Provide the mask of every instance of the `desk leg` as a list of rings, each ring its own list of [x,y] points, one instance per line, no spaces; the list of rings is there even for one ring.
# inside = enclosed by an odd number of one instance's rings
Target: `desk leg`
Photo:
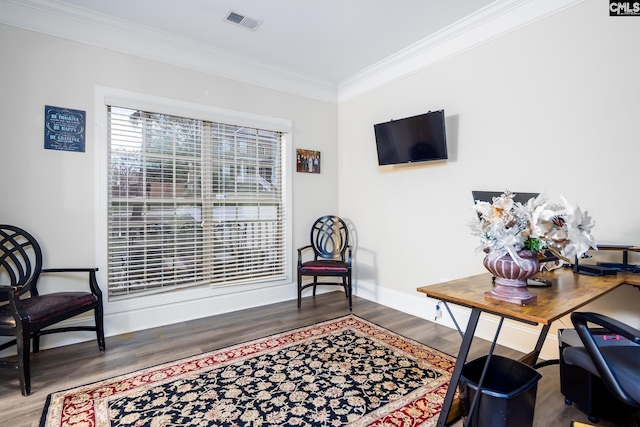
[[[437,427],[442,427],[446,426],[447,419],[453,402],[459,380],[461,376],[462,370],[469,352],[471,344],[480,315],[481,310],[477,308],[473,308],[468,323],[459,352],[457,356],[456,361],[452,375],[442,407],[438,418]]]
[[[535,347],[533,351],[520,358],[519,361],[528,365],[532,367],[536,367],[537,360],[542,348],[551,325],[544,325],[541,330]]]

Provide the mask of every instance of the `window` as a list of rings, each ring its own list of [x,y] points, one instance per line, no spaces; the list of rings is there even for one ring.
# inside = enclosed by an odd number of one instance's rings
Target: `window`
[[[108,293],[110,299],[122,299],[189,287],[208,285],[215,286],[283,280],[286,276],[286,215],[283,178],[283,132],[209,121],[110,105],[108,109],[108,243]]]

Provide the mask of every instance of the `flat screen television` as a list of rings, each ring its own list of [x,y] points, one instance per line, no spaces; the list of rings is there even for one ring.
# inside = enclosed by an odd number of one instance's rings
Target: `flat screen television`
[[[444,110],[439,110],[411,117],[375,124],[374,128],[379,165],[387,165],[448,159],[445,126],[445,119]]]

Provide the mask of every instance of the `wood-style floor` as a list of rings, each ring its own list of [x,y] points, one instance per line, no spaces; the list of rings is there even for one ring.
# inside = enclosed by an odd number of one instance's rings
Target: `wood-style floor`
[[[298,310],[295,300],[108,338],[106,352],[100,353],[95,341],[42,351],[32,358],[32,395],[25,397],[21,396],[16,371],[0,368],[0,426],[25,427],[38,426],[45,399],[52,392],[77,386],[193,355],[348,314],[347,301],[342,292],[332,292],[314,297],[303,298],[302,310]],[[353,313],[363,318],[451,355],[457,354],[461,339],[456,331],[354,296]],[[538,384],[534,426],[545,427],[570,426],[572,419],[588,423],[587,417],[574,407],[566,405],[559,389],[558,365],[552,365],[539,369],[543,377]],[[470,359],[485,355],[489,344],[476,338],[471,350]],[[597,425],[602,427],[635,426],[633,419],[614,422],[602,420]],[[513,350],[497,347],[496,354],[516,358],[521,355]],[[462,421],[458,421],[453,426],[462,427]]]

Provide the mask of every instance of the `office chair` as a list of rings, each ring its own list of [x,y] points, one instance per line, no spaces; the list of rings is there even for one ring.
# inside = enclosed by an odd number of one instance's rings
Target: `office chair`
[[[640,331],[612,318],[599,314],[587,312],[575,312],[571,314],[571,319],[582,342],[585,347],[568,347],[564,349],[563,356],[566,363],[580,367],[601,379],[605,387],[615,398],[629,406],[636,409],[636,420],[638,421],[638,411],[640,407]],[[610,331],[612,335],[617,334],[630,340],[629,345],[597,345],[593,332],[587,327],[588,322]]]

